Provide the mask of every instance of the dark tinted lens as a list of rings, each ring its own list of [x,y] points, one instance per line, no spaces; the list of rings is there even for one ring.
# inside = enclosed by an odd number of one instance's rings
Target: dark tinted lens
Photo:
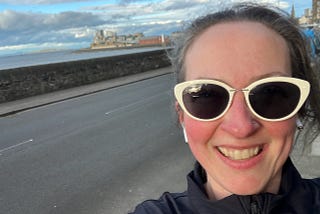
[[[282,82],[274,82],[262,84],[256,87],[250,92],[249,99],[252,107],[256,113],[263,117],[270,119],[278,119],[286,116],[293,112],[297,105],[299,101],[300,97],[300,92],[299,88],[295,85],[290,83]]]
[[[203,119],[211,119],[216,117],[220,115],[224,111],[227,106],[229,98],[229,94],[223,87],[211,84],[204,85],[194,85],[187,88],[183,91],[183,101],[186,108],[192,115],[198,118]]]

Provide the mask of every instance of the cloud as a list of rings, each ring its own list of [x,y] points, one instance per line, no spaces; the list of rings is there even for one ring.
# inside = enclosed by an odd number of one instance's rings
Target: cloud
[[[32,28],[36,25],[37,21],[37,17],[41,19],[40,14],[36,16],[35,16],[32,14],[25,13],[21,13],[10,10],[6,10],[0,13],[0,31],[5,31],[3,30],[9,31],[20,30]]]
[[[101,19],[98,15],[86,12],[64,12],[57,14],[29,13],[18,12],[10,10],[7,10],[0,13],[0,46],[8,44],[12,44],[14,45],[32,42],[42,42],[54,39],[63,41],[64,40],[73,38],[83,38],[75,35],[80,35],[79,31],[81,31],[87,28],[87,26],[95,27],[106,23],[106,21]],[[76,28],[78,31],[74,33]]]
[[[64,3],[81,2],[91,2],[87,0],[0,0],[0,3],[8,4],[13,5],[48,5]]]
[[[145,0],[120,0],[119,3],[121,5],[127,5],[133,3],[139,2],[143,2]]]
[[[288,1],[276,0],[258,0],[260,1],[255,1],[258,2],[268,4],[270,4],[278,7],[282,9],[286,9],[290,7],[291,7],[291,6]]]
[[[142,2],[130,1],[130,4],[107,4],[98,6],[82,8],[83,10],[90,11],[94,13],[98,12],[103,16],[105,20],[114,20],[115,23],[125,24],[129,24],[133,22],[137,24],[140,24],[152,22],[175,22],[177,21],[193,19],[202,14],[210,11],[214,11],[218,8],[220,4],[225,4],[222,2],[229,2],[231,1],[201,0],[191,0],[187,1],[183,0],[164,0],[159,2]]]
[[[39,49],[39,44],[37,43],[27,43],[29,44],[16,45],[6,46],[2,46],[0,47],[0,51],[18,51],[22,49],[36,50]],[[77,44],[78,43],[54,43],[49,42],[45,43],[41,43],[40,46],[43,49],[50,49],[53,47],[59,47],[62,49],[66,48],[67,47],[71,47]]]
[[[164,1],[162,6],[162,10],[168,11],[173,10],[177,10],[190,9],[195,7],[196,8],[198,7],[206,4],[207,5],[213,2],[211,1],[180,1],[182,0],[175,1],[171,1],[165,0],[167,1]]]
[[[6,30],[7,31],[12,31],[16,30],[25,31],[29,30],[40,31],[49,30],[47,29],[55,30],[71,28],[84,26],[85,25],[90,26],[94,26],[99,25],[104,23],[105,21],[98,16],[91,13],[85,12],[64,12],[57,14],[32,13],[26,13],[18,12],[10,10],[6,10],[0,13],[0,31]]]

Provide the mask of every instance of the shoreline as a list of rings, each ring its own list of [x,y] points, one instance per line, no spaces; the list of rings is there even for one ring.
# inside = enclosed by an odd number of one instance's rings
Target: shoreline
[[[110,47],[92,48],[84,48],[72,51],[74,53],[91,52],[95,52],[111,50],[122,50],[131,49],[148,48],[157,47],[165,49],[169,49],[173,48],[172,46],[154,45],[138,45],[136,46],[117,47]]]

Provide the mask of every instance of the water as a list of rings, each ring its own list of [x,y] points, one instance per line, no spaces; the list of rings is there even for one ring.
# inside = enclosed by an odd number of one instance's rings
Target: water
[[[148,47],[144,48],[123,49],[115,50],[108,50],[86,51],[75,51],[69,50],[53,52],[41,53],[36,53],[21,55],[10,56],[6,56],[0,57],[0,70],[22,67],[30,66],[47,64],[63,62],[74,61],[88,59],[104,57],[121,55],[133,53],[147,52],[150,51],[164,49],[161,47]]]

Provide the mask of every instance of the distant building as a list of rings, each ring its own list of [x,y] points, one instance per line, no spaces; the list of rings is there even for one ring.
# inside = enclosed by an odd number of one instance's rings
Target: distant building
[[[292,4],[291,13],[291,17],[295,19],[296,18],[295,15],[295,9],[294,4]]]
[[[91,49],[113,48],[133,47],[144,46],[160,46],[158,45],[166,46],[170,44],[170,40],[169,37],[163,35],[161,36],[144,37],[144,34],[139,32],[137,33],[126,35],[119,35],[118,36],[116,32],[109,31],[98,30],[95,34],[93,41],[91,45]]]
[[[133,36],[139,38],[145,37],[144,36],[144,34],[142,33],[134,33]]]
[[[320,0],[313,0],[312,3],[312,19],[313,23],[320,23]]]
[[[305,9],[304,12],[304,13],[299,19],[299,24],[302,25],[309,25],[313,23],[313,21],[312,10],[308,8],[309,9]]]
[[[304,15],[307,17],[312,17],[312,10],[309,8],[308,8],[304,10]]]
[[[142,46],[160,45],[168,45],[170,44],[170,40],[169,37],[163,35],[161,36],[156,36],[148,37],[144,37],[139,40],[139,45]]]
[[[179,38],[179,37],[183,36],[183,32],[179,31],[176,31],[171,33],[171,37],[175,38]]]
[[[116,33],[112,31],[105,31],[105,36],[108,37],[116,37]]]
[[[96,31],[96,32],[93,43],[96,44],[103,44],[105,41],[104,32],[103,30],[100,30]]]
[[[183,33],[180,31],[174,31],[176,32],[172,32],[170,36],[173,41],[179,40],[182,36],[183,38]]]

